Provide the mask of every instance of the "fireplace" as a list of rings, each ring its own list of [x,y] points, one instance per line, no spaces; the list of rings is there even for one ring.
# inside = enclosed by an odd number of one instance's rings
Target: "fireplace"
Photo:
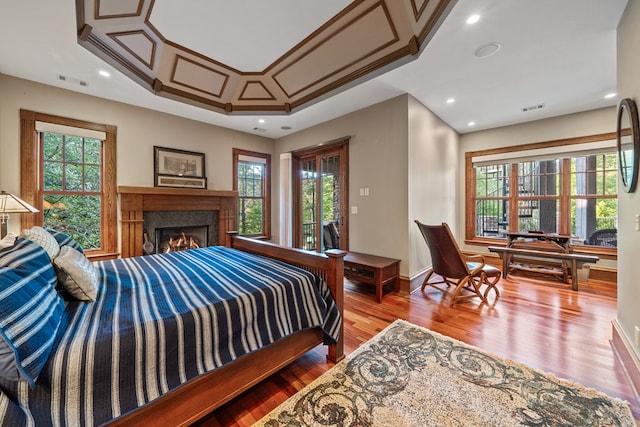
[[[152,250],[144,253],[161,253],[220,244],[218,240],[218,211],[148,211],[143,213],[144,231],[148,236]]]
[[[155,253],[164,253],[204,247],[208,246],[209,225],[202,225],[200,226],[168,227],[155,228]]]
[[[237,205],[237,191],[222,191],[198,189],[180,189],[156,187],[135,187],[119,186],[121,229],[121,257],[141,256],[146,252],[153,252],[157,241],[155,228],[181,228],[208,225],[206,245],[226,244],[228,236],[226,232],[237,229],[236,213]],[[148,240],[154,239],[152,249],[148,251],[142,250],[145,243],[145,233]]]

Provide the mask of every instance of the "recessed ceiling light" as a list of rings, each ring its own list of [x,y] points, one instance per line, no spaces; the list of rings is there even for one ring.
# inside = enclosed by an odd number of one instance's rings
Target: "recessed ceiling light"
[[[110,77],[111,75],[108,71],[104,70],[99,70],[98,72],[100,76],[105,77]]]
[[[266,123],[265,122],[265,120],[263,119],[259,119],[258,122],[262,124]]]
[[[498,42],[492,42],[479,47],[474,53],[475,57],[480,58],[485,58],[496,54],[500,50],[501,46]]]
[[[450,104],[455,103],[455,99],[453,98],[448,98],[446,101],[447,104]]]
[[[480,18],[480,16],[476,14],[469,16],[466,21],[467,24],[473,24],[478,22]]]
[[[617,93],[609,93],[605,95],[605,98],[608,99],[616,97]]]
[[[475,126],[477,124],[473,121],[472,121],[468,123],[468,126],[471,127]]]
[[[293,127],[286,125],[281,126],[281,129],[284,130],[291,130],[292,128]]]

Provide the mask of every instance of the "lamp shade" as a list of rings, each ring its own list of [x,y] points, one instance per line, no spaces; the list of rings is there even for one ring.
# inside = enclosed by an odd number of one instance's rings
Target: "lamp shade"
[[[36,213],[40,211],[18,197],[1,189],[0,194],[0,214],[7,213]]]

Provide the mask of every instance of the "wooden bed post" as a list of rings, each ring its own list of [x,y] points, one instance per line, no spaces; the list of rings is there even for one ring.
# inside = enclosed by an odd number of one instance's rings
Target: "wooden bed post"
[[[342,317],[342,322],[340,326],[339,339],[335,345],[330,345],[328,351],[327,360],[336,363],[344,358],[344,338],[343,334],[344,330],[344,261],[345,251],[332,249],[325,252],[329,259],[330,266],[327,279],[330,288]]]

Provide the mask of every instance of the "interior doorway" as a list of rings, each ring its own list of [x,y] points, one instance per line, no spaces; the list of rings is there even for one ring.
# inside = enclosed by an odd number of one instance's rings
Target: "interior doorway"
[[[294,191],[294,217],[293,226],[294,234],[293,243],[295,247],[322,252],[331,248],[348,250],[348,139],[341,139],[340,141],[293,153]]]

